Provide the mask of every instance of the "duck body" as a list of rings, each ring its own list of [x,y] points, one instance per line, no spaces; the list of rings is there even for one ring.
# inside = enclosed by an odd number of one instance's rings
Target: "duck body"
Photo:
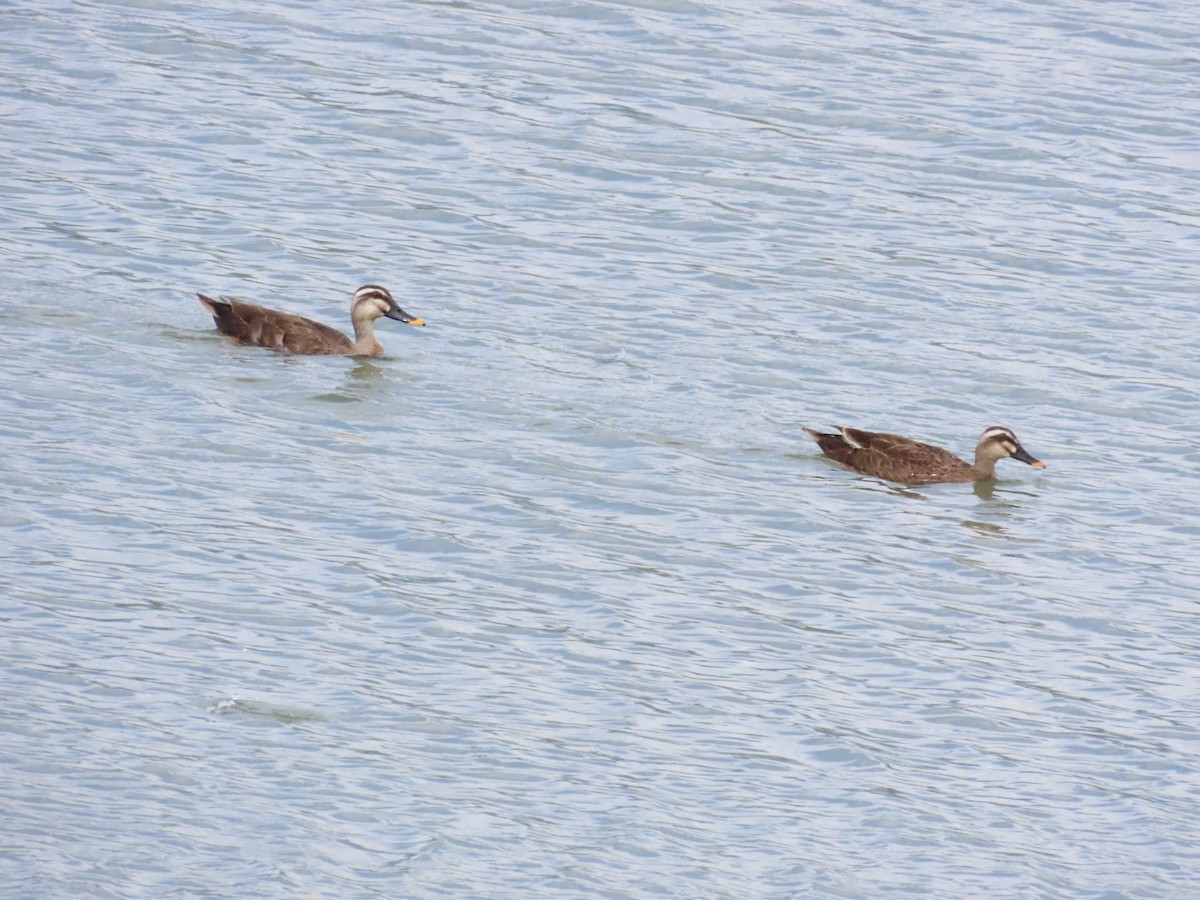
[[[364,285],[355,292],[351,301],[351,318],[355,333],[354,341],[335,328],[305,317],[271,309],[230,297],[214,298],[197,293],[200,302],[211,315],[218,330],[232,338],[237,343],[304,355],[382,356],[383,348],[374,337],[374,322],[381,317],[388,317],[411,325],[424,326],[424,321],[408,314],[400,308],[387,290],[377,285]]]
[[[838,433],[824,433],[805,427],[826,456],[858,472],[886,480],[911,485],[921,485],[937,483],[964,483],[994,479],[995,465],[1001,459],[1010,457],[1039,468],[1046,466],[1027,452],[1011,430],[1002,426],[993,426],[984,430],[976,447],[975,463],[969,463],[947,450],[895,434],[840,427]]]
[[[218,330],[240,343],[300,354],[321,355],[347,355],[353,351],[354,343],[340,331],[316,321],[297,315],[281,312],[229,297],[215,299],[198,293],[199,300],[211,314]]]

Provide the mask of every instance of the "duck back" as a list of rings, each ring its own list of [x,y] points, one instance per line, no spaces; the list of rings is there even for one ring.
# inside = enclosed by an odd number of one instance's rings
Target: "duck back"
[[[353,352],[354,343],[338,330],[316,321],[301,316],[276,311],[230,297],[215,299],[198,293],[200,301],[210,313],[218,330],[240,343],[305,355],[344,355]]]

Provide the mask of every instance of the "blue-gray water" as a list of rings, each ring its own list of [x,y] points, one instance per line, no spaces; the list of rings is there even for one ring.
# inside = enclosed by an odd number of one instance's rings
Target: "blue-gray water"
[[[1200,895],[1200,470],[1200,263],[1200,18],[1191,2],[687,2],[139,3],[0,3],[0,895],[15,897],[647,897],[1192,897]],[[842,470],[817,455],[802,424],[897,430],[968,454],[984,426],[1009,424],[1047,469],[1002,462],[996,485],[902,489]],[[366,280],[386,284],[427,329],[381,323],[385,359],[291,358],[227,343],[192,294],[227,292],[346,327],[349,293]]]

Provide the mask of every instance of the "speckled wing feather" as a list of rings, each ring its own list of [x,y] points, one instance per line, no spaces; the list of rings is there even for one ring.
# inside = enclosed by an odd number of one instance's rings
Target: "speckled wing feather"
[[[883,479],[909,484],[923,484],[952,481],[974,481],[975,477],[969,464],[944,449],[893,434],[872,432],[843,427],[840,434],[819,433],[807,428],[826,456],[859,472]]]
[[[341,332],[331,327],[307,318],[266,308],[230,297],[222,297],[218,301],[204,295],[198,295],[213,317],[218,330],[241,343],[301,354],[344,354],[353,350],[353,343]]]
[[[906,484],[924,484],[957,480],[974,480],[969,464],[947,450],[895,434],[866,432],[856,429],[843,429],[850,441],[863,445],[860,464],[854,466],[869,474]]]

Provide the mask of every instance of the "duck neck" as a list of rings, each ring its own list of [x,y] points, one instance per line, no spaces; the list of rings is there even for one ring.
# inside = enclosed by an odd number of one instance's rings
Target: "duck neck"
[[[374,332],[374,319],[355,319],[353,323],[355,336],[353,355],[362,356],[379,356],[383,354],[383,349],[376,339]]]
[[[982,479],[990,479],[994,478],[995,470],[997,458],[986,455],[981,449],[977,449],[975,456],[974,468],[982,474]]]

